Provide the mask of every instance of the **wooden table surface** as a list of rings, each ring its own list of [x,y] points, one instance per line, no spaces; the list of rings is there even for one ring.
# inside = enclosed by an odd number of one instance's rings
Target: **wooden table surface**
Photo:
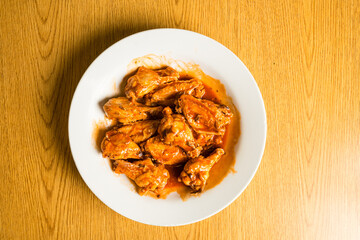
[[[145,0],[139,1],[14,1],[4,1],[0,5],[0,130],[1,152],[0,171],[0,239],[360,239],[360,2],[355,0],[311,1],[240,1],[234,0],[220,1]],[[236,201],[216,215],[198,223],[180,227],[156,227],[137,223],[114,212],[95,197],[79,175],[70,152],[67,130],[69,106],[76,86],[85,70],[98,55],[112,44],[126,36],[144,30],[165,27],[188,29],[208,36],[227,46],[245,63],[257,81],[266,106],[268,128],[265,152],[259,169],[249,186]]]

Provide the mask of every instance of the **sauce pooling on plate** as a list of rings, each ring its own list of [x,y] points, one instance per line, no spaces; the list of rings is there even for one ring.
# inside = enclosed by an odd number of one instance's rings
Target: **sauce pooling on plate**
[[[206,75],[196,64],[186,64],[173,60],[160,63],[151,55],[136,59],[129,66],[133,73],[124,78],[120,96],[110,99],[104,106],[106,117],[112,120],[117,125],[106,128],[99,122],[100,128],[95,127],[93,135],[105,158],[110,159],[113,170],[117,173],[124,173],[133,181],[139,193],[159,198],[164,198],[172,192],[176,191],[184,200],[192,194],[197,194],[216,186],[233,168],[235,161],[235,149],[240,133],[240,116],[231,99],[226,93],[224,85],[218,80]],[[98,140],[103,137],[102,143]]]

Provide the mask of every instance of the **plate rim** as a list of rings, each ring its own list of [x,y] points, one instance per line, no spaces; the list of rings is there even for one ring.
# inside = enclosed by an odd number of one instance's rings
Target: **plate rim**
[[[69,110],[68,123],[68,135],[71,154],[74,161],[76,167],[81,177],[87,186],[96,197],[104,204],[115,212],[127,218],[137,222],[149,225],[156,226],[163,226],[167,227],[176,226],[182,226],[190,224],[201,221],[215,215],[227,207],[237,199],[243,192],[248,186],[253,179],[257,172],[261,162],[264,154],[267,136],[267,121],[266,110],[264,100],[261,93],[257,83],[249,70],[239,57],[229,49],[225,46],[219,42],[205,35],[192,31],[183,29],[173,28],[155,28],[152,29],[141,31],[122,38],[111,45],[103,51],[93,60],[84,73],[81,77],[72,96],[72,98]],[[259,97],[261,105],[261,111],[264,117],[263,125],[264,135],[263,141],[261,143],[261,151],[259,151],[259,158],[257,162],[256,167],[240,191],[229,201],[221,207],[214,211],[210,214],[193,220],[177,224],[172,224],[164,225],[154,224],[136,219],[133,218],[124,213],[120,213],[116,210],[109,204],[106,203],[107,201],[101,198],[88,183],[85,179],[83,171],[79,166],[74,156],[74,151],[71,139],[71,120],[74,105],[74,101],[79,93],[79,90],[84,83],[87,75],[91,68],[96,64],[98,59],[102,56],[110,52],[115,46],[121,42],[131,38],[135,38],[140,35],[151,32],[155,32],[157,31],[164,31],[173,32],[171,31],[184,32],[194,34],[206,39],[222,47],[226,51],[236,58],[244,68],[247,73],[255,86],[255,89]]]

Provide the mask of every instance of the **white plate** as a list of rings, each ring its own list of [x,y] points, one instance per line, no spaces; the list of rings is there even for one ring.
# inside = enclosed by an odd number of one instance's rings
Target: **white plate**
[[[200,34],[189,31],[176,29],[155,29],[135,34],[121,40],[110,47],[99,56],[89,67],[80,81],[74,94],[70,110],[69,121],[69,137],[71,149],[76,165],[83,179],[94,194],[110,208],[126,217],[142,223],[161,226],[177,226],[196,222],[211,216],[226,207],[240,195],[252,179],[260,163],[264,149],[266,137],[266,117],[264,105],[260,92],[254,79],[240,59],[228,49],[216,41]],[[192,197],[185,202],[175,193],[169,195],[167,199],[154,199],[150,197],[140,196],[136,193],[133,186],[124,175],[118,176],[111,171],[109,164],[94,147],[92,137],[93,125],[94,121],[103,118],[104,114],[99,105],[100,101],[113,95],[114,82],[117,87],[126,73],[128,64],[135,58],[143,56],[148,54],[168,56],[175,59],[197,63],[208,75],[221,80],[241,115],[241,132],[240,139],[236,148],[236,162],[234,167],[237,173],[228,175],[219,185],[205,192],[199,197]]]

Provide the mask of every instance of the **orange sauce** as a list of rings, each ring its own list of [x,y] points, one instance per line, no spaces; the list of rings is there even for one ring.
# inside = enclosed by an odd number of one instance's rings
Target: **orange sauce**
[[[209,178],[205,187],[205,191],[214,187],[220,183],[227,175],[230,171],[234,173],[235,155],[235,148],[239,138],[240,134],[240,115],[238,111],[233,103],[231,98],[226,94],[226,90],[223,84],[219,80],[215,79],[210,76],[206,75],[197,65],[193,65],[187,72],[182,74],[185,75],[189,78],[197,78],[202,81],[205,87],[205,93],[203,97],[205,99],[214,101],[216,103],[223,104],[227,106],[232,110],[233,116],[230,123],[227,127],[226,133],[223,137],[223,144],[218,147],[222,147],[225,151],[225,155],[212,167]]]
[[[235,173],[233,168],[235,163],[235,148],[240,135],[240,114],[233,103],[231,98],[226,94],[226,90],[224,86],[220,81],[205,74],[198,65],[192,64],[188,64],[182,69],[175,69],[179,71],[180,75],[180,79],[186,79],[197,78],[203,82],[205,88],[205,92],[203,99],[211,100],[219,104],[223,104],[229,107],[233,114],[231,122],[228,126],[224,136],[222,145],[216,147],[222,147],[226,153],[211,169],[209,178],[205,187],[205,191],[214,187],[220,183],[225,178],[229,172]],[[177,166],[166,166],[166,169],[170,172],[170,177],[166,186],[161,195],[157,195],[150,193],[147,195],[158,198],[166,198],[168,194],[176,191],[184,201],[190,196],[190,189],[182,183],[177,180],[182,170],[184,165],[179,165]],[[92,136],[97,149],[100,151],[101,142],[105,135],[106,131],[110,130],[115,124],[113,123],[110,124],[105,121],[99,121],[94,123],[94,128]],[[120,83],[118,96],[124,96],[124,89],[128,78],[134,74],[137,68],[133,68],[124,78]],[[167,66],[168,64],[164,63],[152,65],[152,62],[145,62],[154,57],[152,56],[144,56],[144,66],[153,69],[159,69]],[[141,58],[136,60],[136,64],[141,64]]]
[[[203,99],[211,100],[212,101],[216,103],[220,103],[221,102],[216,93],[213,89],[205,84],[204,83],[205,93],[203,97]]]
[[[201,68],[197,68],[185,73],[181,73],[181,79],[199,78],[203,83],[205,88],[205,92],[203,99],[214,101],[216,103],[227,105],[231,109],[233,116],[231,122],[227,127],[225,134],[223,137],[223,143],[219,146],[225,150],[225,154],[211,169],[209,178],[205,187],[205,191],[214,187],[220,183],[225,178],[229,172],[235,173],[234,167],[235,161],[235,147],[238,141],[240,134],[240,115],[233,103],[231,98],[227,94],[224,86],[220,81],[209,76],[202,72]],[[169,166],[166,167],[170,173],[170,177],[161,198],[165,198],[170,193],[176,191],[184,201],[190,196],[190,189],[180,182],[178,182],[178,177],[183,169],[183,165],[175,167]]]
[[[172,192],[177,192],[183,200],[187,199],[190,195],[190,192],[187,186],[186,186],[181,182],[178,181],[178,177],[179,177],[182,170],[183,170],[184,164],[183,165],[171,166],[166,166],[166,169],[169,171],[170,177],[166,186],[165,189],[164,194],[163,192],[161,198],[166,198],[167,195]]]
[[[92,138],[94,147],[100,152],[101,152],[101,143],[107,131],[109,131],[112,127],[116,125],[116,122],[104,119],[104,120],[93,121],[93,125]]]

